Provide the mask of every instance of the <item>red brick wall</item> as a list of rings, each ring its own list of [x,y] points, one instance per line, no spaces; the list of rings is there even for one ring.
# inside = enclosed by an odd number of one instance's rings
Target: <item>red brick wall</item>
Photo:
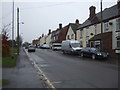
[[[110,56],[114,56],[115,54],[114,50],[112,48],[112,32],[108,32],[104,34],[103,35],[103,51],[109,52]]]

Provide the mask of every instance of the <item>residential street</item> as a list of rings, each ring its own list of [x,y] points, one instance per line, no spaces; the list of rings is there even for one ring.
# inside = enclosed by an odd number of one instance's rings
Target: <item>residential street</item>
[[[11,81],[10,85],[3,87],[4,88],[45,88],[49,86],[46,86],[52,84],[53,87],[58,88],[117,88],[118,86],[118,70],[116,65],[114,64],[104,63],[97,60],[93,60],[85,58],[81,58],[80,56],[63,54],[61,51],[53,51],[49,49],[36,49],[36,52],[27,52],[27,48],[24,53],[24,49],[21,49],[21,51],[19,59],[15,68],[3,68],[3,79],[7,79]],[[44,78],[41,79],[42,72],[45,76],[45,79],[46,77],[49,81],[49,82],[45,87],[45,82]],[[40,73],[36,67],[37,66],[41,70]],[[36,63],[36,66],[34,64],[32,63]],[[28,57],[26,56],[27,54],[28,56]]]
[[[110,1],[101,0],[95,1],[91,0],[75,1],[67,0],[54,2],[50,0],[49,2],[45,0],[41,2],[34,0],[17,2],[14,0],[7,2],[3,0],[0,4],[2,12],[2,14],[0,17],[1,24],[0,43],[0,48],[2,60],[0,61],[1,65],[0,71],[3,73],[0,76],[2,81],[0,84],[4,90],[10,88],[16,89],[20,88],[25,89],[50,89],[54,90],[66,88],[76,88],[81,89],[85,88],[98,89],[111,89],[116,90],[120,89],[119,74],[120,68],[119,64],[120,56],[120,0],[108,0]]]
[[[57,88],[117,88],[118,86],[118,69],[117,65],[114,64],[104,63],[104,61],[94,60],[86,58],[81,58],[80,56],[72,55],[63,54],[61,51],[54,51],[47,49],[37,49],[36,52],[32,52],[28,53],[29,57],[32,58],[32,59],[43,72],[53,85],[54,86]]]

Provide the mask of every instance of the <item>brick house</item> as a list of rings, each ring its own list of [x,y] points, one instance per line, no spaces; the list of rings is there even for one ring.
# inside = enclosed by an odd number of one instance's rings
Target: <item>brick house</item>
[[[52,30],[51,40],[52,38],[52,43],[60,43],[64,40],[66,40],[66,36],[68,29],[68,25],[67,25],[63,27],[62,28],[62,24],[59,24],[59,28],[57,30],[53,31]]]

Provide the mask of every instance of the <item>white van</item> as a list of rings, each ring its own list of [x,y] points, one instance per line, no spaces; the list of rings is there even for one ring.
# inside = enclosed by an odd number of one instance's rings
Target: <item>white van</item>
[[[53,43],[52,46],[52,50],[61,50],[61,43]]]
[[[66,40],[62,41],[62,46],[61,51],[62,49],[63,53],[67,53],[71,54],[71,53],[75,54],[79,54],[82,48],[80,42],[76,40]]]

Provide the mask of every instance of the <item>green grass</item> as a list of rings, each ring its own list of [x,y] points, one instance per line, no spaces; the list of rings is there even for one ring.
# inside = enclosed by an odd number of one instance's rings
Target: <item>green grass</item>
[[[17,47],[13,47],[15,48],[10,48],[11,51],[13,51],[13,53],[17,53],[17,49],[18,51]]]
[[[2,67],[15,67],[16,66],[17,58],[17,54],[16,56],[15,54],[13,59],[12,56],[10,56],[2,57]]]
[[[1,87],[2,86],[9,85],[10,83],[10,81],[5,79],[2,79],[2,82],[0,82]]]
[[[17,53],[17,48],[10,48],[11,52],[12,51],[11,55],[5,56],[2,57],[2,62],[0,60],[0,63],[2,63],[2,68],[3,67],[12,68],[10,67],[15,67],[16,66],[17,58],[18,55],[14,53]],[[13,53],[13,54],[12,55],[12,53]]]

